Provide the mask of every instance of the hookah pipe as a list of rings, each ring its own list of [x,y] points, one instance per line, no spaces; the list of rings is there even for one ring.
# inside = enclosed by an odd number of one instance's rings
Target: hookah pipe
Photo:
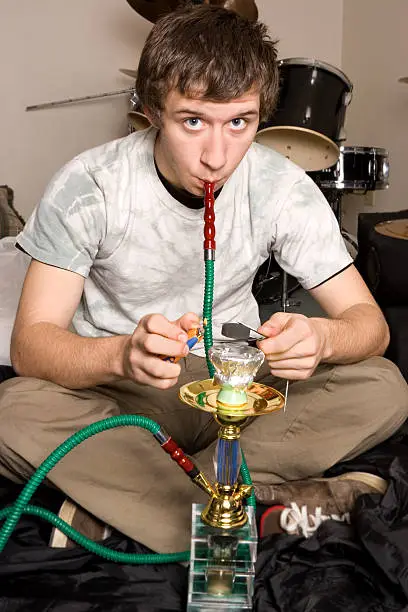
[[[72,435],[54,450],[41,464],[31,477],[13,504],[0,511],[0,521],[5,520],[0,532],[0,553],[3,551],[15,527],[23,513],[33,515],[49,521],[69,538],[86,549],[110,561],[133,564],[152,564],[189,561],[190,551],[166,554],[132,554],[116,551],[88,539],[49,510],[29,504],[31,498],[51,469],[66,455],[78,445],[93,436],[104,431],[123,426],[136,426],[150,431],[166,453],[179,465],[195,484],[212,497],[208,507],[209,521],[216,521],[222,511],[225,500],[225,490],[217,491],[194,463],[160,425],[151,419],[137,415],[120,415],[95,422]],[[204,237],[205,283],[203,316],[204,320],[204,341],[208,368],[211,378],[214,374],[214,368],[209,358],[209,351],[212,345],[212,311],[214,280],[215,243],[214,184],[205,183],[205,219]],[[252,484],[248,469],[242,454],[241,474],[243,482],[241,497],[248,494]],[[255,497],[252,492],[247,504],[255,507]],[[225,430],[224,442],[228,440],[228,425]],[[194,336],[190,346],[197,341],[198,337]]]

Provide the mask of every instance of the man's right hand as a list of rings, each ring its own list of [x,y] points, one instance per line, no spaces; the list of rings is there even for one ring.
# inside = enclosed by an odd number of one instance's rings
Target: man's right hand
[[[176,385],[181,370],[180,365],[163,359],[163,356],[186,356],[189,351],[187,344],[188,337],[187,332],[194,327],[198,327],[200,322],[198,316],[193,313],[186,313],[173,323],[160,314],[151,314],[143,317],[132,335],[126,339],[123,352],[123,376],[140,384],[146,384],[161,389],[166,389]]]

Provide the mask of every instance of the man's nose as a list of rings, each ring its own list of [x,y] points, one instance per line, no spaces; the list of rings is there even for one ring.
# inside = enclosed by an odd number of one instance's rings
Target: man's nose
[[[205,141],[200,161],[213,171],[216,171],[222,168],[225,164],[227,160],[226,152],[227,148],[221,133],[214,130],[208,136]]]

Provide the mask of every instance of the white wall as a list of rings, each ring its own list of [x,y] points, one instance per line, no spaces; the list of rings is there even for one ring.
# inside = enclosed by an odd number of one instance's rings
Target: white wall
[[[354,93],[352,102],[347,112],[346,123],[347,140],[344,145],[376,146],[388,149],[390,165],[390,186],[388,190],[376,190],[365,197],[358,195],[346,196],[343,200],[344,224],[350,231],[355,232],[358,211],[371,212],[408,209],[408,171],[407,167],[408,111],[408,85],[398,83],[398,76],[408,76],[408,0],[344,0],[343,48],[342,67],[354,84]]]
[[[280,0],[256,0],[259,12],[259,19],[267,23],[273,36],[280,41],[278,46],[280,58],[295,57],[312,58],[321,60],[341,68],[343,25],[343,0]]]
[[[142,46],[151,27],[150,23],[135,13],[124,0],[4,0],[0,0],[0,184],[7,183],[15,190],[15,205],[25,217],[32,211],[52,175],[59,167],[79,152],[103,142],[127,134],[126,115],[128,104],[127,95],[46,110],[24,112],[27,105],[133,87],[133,80],[118,73],[120,67],[135,68]]]
[[[109,98],[46,110],[24,112],[27,105],[132,87],[132,80],[118,73],[119,68],[136,68],[141,48],[152,25],[132,10],[125,0],[4,0],[0,0],[0,184],[7,183],[15,190],[15,205],[25,217],[32,211],[53,173],[78,152],[127,133],[126,115],[128,108],[128,96]],[[273,37],[279,38],[279,57],[314,57],[339,66],[341,59],[342,24],[342,0],[287,0],[279,3],[271,0],[257,0],[260,16],[270,27]]]

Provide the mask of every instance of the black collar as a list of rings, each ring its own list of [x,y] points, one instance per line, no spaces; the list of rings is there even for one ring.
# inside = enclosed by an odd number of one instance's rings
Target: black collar
[[[191,209],[200,209],[204,207],[204,196],[196,196],[185,190],[177,187],[170,183],[164,176],[160,171],[155,160],[155,167],[160,180],[168,192],[179,202],[185,206]],[[214,193],[214,198],[216,199],[222,191],[222,187]]]

